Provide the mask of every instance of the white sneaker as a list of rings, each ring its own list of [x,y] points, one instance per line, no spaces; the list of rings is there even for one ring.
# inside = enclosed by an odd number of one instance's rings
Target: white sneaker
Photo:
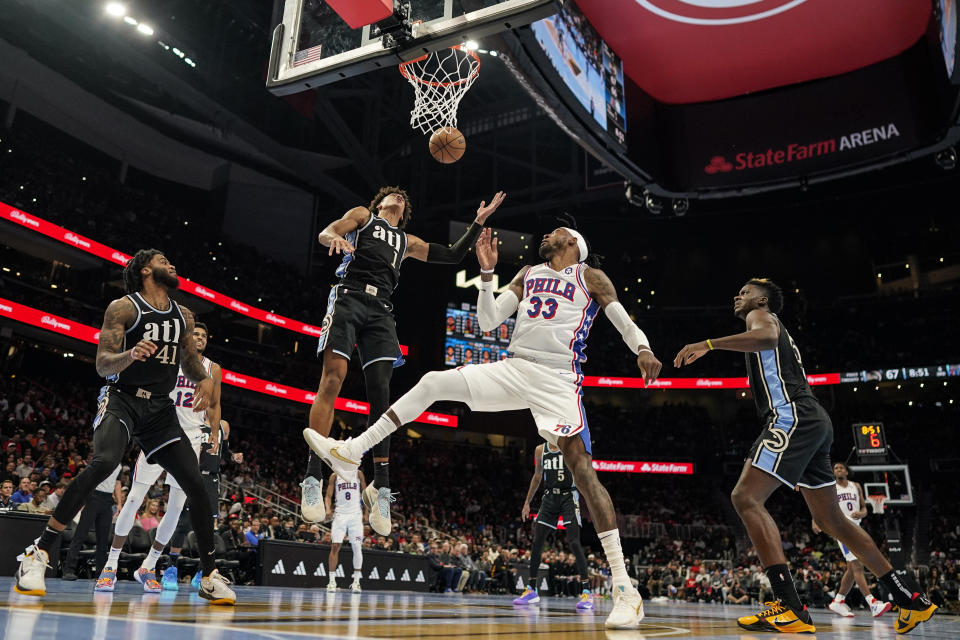
[[[210,575],[201,579],[201,585],[198,592],[199,596],[209,600],[211,604],[222,605],[234,605],[236,601],[236,594],[228,587],[229,581],[215,569]]]
[[[362,453],[353,451],[352,438],[345,441],[339,441],[322,436],[309,427],[303,430],[303,436],[312,450],[339,475],[346,477],[350,477],[354,475],[359,467]]]
[[[869,606],[873,617],[879,617],[891,610],[893,606],[891,602],[874,599],[872,603]]]
[[[322,481],[310,475],[300,485],[302,490],[301,509],[302,518],[307,522],[314,523],[323,521],[326,517],[326,512],[325,505],[322,493]]]
[[[331,579],[328,583],[326,590],[329,592],[336,592],[337,590],[337,586],[335,581]]]
[[[359,579],[355,579],[351,585],[350,587],[352,592],[356,593],[360,593],[362,591]]]
[[[629,629],[637,629],[644,616],[642,598],[639,592],[634,588],[627,590],[622,586],[614,588],[613,594],[613,608],[605,623],[606,628]]]
[[[363,500],[369,511],[369,522],[373,530],[379,535],[386,536],[392,532],[392,523],[390,513],[390,503],[397,501],[389,488],[384,487],[377,489],[372,483],[363,491]]]
[[[15,590],[20,594],[38,596],[45,596],[45,572],[50,563],[48,553],[35,545],[30,546],[17,558],[21,563],[16,574]]]
[[[846,603],[833,600],[828,604],[827,608],[837,614],[843,617],[851,618],[855,617],[855,615]]]

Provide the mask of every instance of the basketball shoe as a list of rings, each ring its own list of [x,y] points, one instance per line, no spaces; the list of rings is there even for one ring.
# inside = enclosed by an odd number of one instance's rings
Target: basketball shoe
[[[143,585],[144,592],[151,593],[158,593],[163,590],[156,578],[155,571],[141,567],[134,574],[135,579]]]
[[[162,589],[166,591],[178,591],[179,587],[178,580],[178,571],[176,566],[169,566],[164,572],[162,576],[161,583]]]
[[[356,577],[350,586],[351,591],[355,593],[359,593],[362,591],[359,579],[357,578]]]
[[[326,517],[326,511],[322,491],[322,481],[311,476],[305,479],[301,484],[302,491],[301,512],[302,516],[305,521],[313,523],[323,521]]]
[[[355,475],[360,463],[363,451],[355,453],[352,439],[341,441],[322,436],[309,427],[303,430],[303,436],[312,450],[339,475],[345,477],[351,477]]]
[[[755,615],[740,617],[737,624],[744,629],[755,631],[768,631],[790,633],[815,633],[816,629],[805,606],[801,611],[794,610],[778,600],[764,603],[768,608]]]
[[[363,500],[369,511],[369,522],[373,530],[378,534],[382,536],[386,536],[390,534],[392,530],[392,525],[390,513],[390,503],[395,502],[397,500],[387,487],[376,488],[372,483],[366,487],[363,493]]]
[[[16,574],[15,592],[26,595],[41,596],[45,595],[45,572],[49,564],[49,557],[47,552],[34,545],[29,546],[17,559],[21,562]]]
[[[328,592],[333,592],[337,591],[337,586],[335,580],[331,577],[330,581],[329,581],[327,586],[326,589]]]
[[[606,628],[629,629],[637,629],[644,616],[642,597],[634,587],[628,590],[623,586],[613,588],[613,608],[605,623]]]
[[[892,602],[874,599],[869,605],[873,617],[879,617],[890,610],[893,606]]]
[[[540,601],[540,598],[536,590],[531,587],[528,584],[522,594],[517,598],[513,600],[513,604],[518,605],[523,605],[536,603]]]
[[[850,618],[855,617],[855,615],[846,603],[833,600],[828,605],[828,609],[841,616]]]
[[[115,587],[116,577],[116,571],[114,568],[104,567],[95,585],[95,592],[113,592]]]
[[[209,600],[211,604],[220,605],[234,605],[236,601],[236,595],[229,587],[229,581],[220,574],[218,570],[214,570],[209,576],[202,578],[200,588],[198,592],[199,596]]]
[[[576,605],[576,609],[581,610],[593,610],[594,606],[592,598],[592,594],[588,589],[584,589],[580,596],[578,601]]]
[[[930,619],[938,608],[924,595],[918,593],[914,593],[911,605],[919,608],[913,609],[907,609],[902,606],[898,607],[898,618],[895,624],[896,633],[901,634],[907,634],[920,624]]]
[[[198,569],[197,573],[193,577],[191,581],[191,585],[193,589],[199,591],[201,584],[202,576],[202,572]]]

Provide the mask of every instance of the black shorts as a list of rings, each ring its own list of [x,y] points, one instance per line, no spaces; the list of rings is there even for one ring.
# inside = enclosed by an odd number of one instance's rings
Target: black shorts
[[[536,522],[553,529],[557,529],[558,519],[561,515],[566,528],[570,523],[581,526],[581,520],[579,506],[579,496],[576,490],[571,490],[555,493],[551,490],[547,490],[543,497],[538,512]]]
[[[747,458],[753,466],[767,472],[791,487],[821,488],[835,483],[830,457],[830,451],[833,439],[833,426],[829,416],[816,399],[805,398],[793,403],[776,408],[773,417],[751,447]]]
[[[175,406],[169,395],[152,394],[149,398],[134,396],[135,390],[108,385],[102,388],[98,401],[98,409],[93,425],[95,430],[107,412],[113,415],[126,427],[128,434],[140,447],[148,463],[156,463],[152,456],[162,448],[179,440],[185,436],[178,419]]]
[[[328,301],[327,313],[323,318],[317,352],[320,357],[326,348],[349,359],[356,344],[363,367],[378,361],[394,361],[395,367],[403,364],[392,311],[393,307],[390,301],[344,284],[338,284],[332,288]]]

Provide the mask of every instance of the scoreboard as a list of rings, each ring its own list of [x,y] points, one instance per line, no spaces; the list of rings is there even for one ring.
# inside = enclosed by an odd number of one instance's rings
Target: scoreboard
[[[853,432],[856,449],[859,456],[867,457],[878,456],[886,456],[888,449],[885,434],[885,429],[882,423],[878,422],[860,423],[853,424]]]

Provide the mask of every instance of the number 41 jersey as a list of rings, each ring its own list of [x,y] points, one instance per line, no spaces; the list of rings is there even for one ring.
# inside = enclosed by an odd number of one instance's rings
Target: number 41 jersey
[[[550,367],[571,370],[580,375],[580,363],[586,361],[586,340],[600,307],[589,295],[582,274],[588,268],[583,262],[555,272],[547,263],[529,267],[523,278],[523,295],[518,308],[514,333],[508,348],[513,354]]]
[[[179,370],[180,356],[180,341],[185,332],[186,322],[178,305],[171,297],[169,308],[164,311],[158,310],[145,301],[138,292],[127,296],[137,306],[137,317],[133,325],[126,330],[122,349],[127,352],[142,339],[151,341],[158,347],[153,355],[143,361],[134,361],[120,373],[106,377],[110,384],[138,387],[157,395],[168,395],[176,384]]]

